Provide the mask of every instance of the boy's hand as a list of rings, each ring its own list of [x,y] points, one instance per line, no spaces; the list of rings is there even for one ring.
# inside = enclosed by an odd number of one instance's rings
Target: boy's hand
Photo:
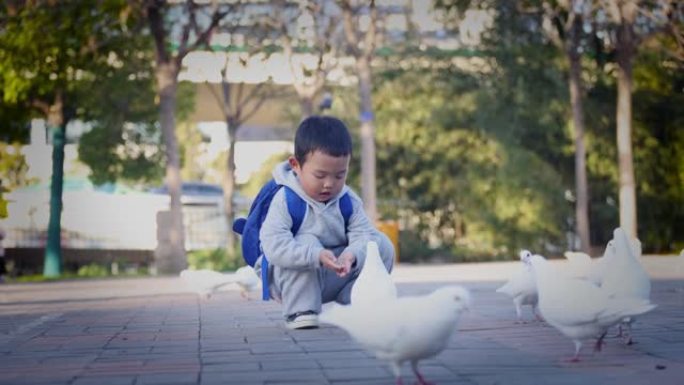
[[[341,266],[341,270],[337,272],[338,277],[343,277],[347,275],[351,270],[352,266],[356,260],[356,257],[349,251],[344,251],[337,259],[337,263]]]
[[[343,266],[339,264],[337,259],[333,253],[330,250],[324,249],[319,253],[319,260],[322,266],[335,272],[339,275],[343,268]]]

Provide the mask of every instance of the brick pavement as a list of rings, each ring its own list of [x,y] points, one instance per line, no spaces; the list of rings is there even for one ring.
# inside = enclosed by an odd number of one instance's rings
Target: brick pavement
[[[114,385],[183,384],[393,384],[394,380],[387,366],[368,354],[341,330],[327,326],[316,330],[290,331],[285,329],[277,303],[245,300],[236,291],[224,290],[205,302],[187,291],[177,277],[143,278],[0,285],[0,384]],[[573,353],[573,343],[541,322],[515,323],[515,314],[511,300],[494,291],[516,265],[512,263],[424,266],[399,266],[393,274],[402,295],[428,292],[445,283],[461,283],[473,290],[474,309],[465,316],[446,350],[433,359],[422,361],[421,366],[427,378],[439,384],[684,384],[684,270],[681,257],[653,258],[644,260],[653,280],[652,301],[659,305],[654,311],[640,318],[634,327],[635,345],[625,346],[616,339],[609,339],[605,350],[594,355],[588,345],[583,351],[581,363],[572,364],[563,361]],[[405,384],[414,383],[408,364],[403,369]]]

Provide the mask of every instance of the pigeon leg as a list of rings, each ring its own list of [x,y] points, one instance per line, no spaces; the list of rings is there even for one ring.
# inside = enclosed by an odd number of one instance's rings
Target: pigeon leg
[[[619,338],[623,337],[623,333],[622,324],[621,322],[619,325],[618,323],[618,330],[616,334],[611,336],[608,337],[610,338]]]
[[[399,363],[395,362],[390,362],[391,369],[396,379],[396,385],[403,385],[402,379],[401,376],[401,368]]]
[[[517,299],[515,300],[514,301],[515,309],[517,317],[517,319],[516,323],[520,324],[525,322],[522,319],[521,304]]]
[[[578,362],[580,361],[579,356],[580,351],[582,346],[582,342],[578,340],[574,340],[575,348],[575,353],[573,357],[568,360],[570,362],[574,362],[572,363]]]
[[[630,345],[634,344],[634,342],[632,336],[632,332],[631,323],[627,322],[624,323],[626,330],[627,328],[626,336],[624,340],[624,341],[626,345]]]
[[[427,382],[418,369],[418,365],[417,361],[412,361],[411,364],[414,373],[418,380],[418,384],[421,385],[434,385],[433,383]]]
[[[533,306],[533,313],[538,321],[541,322],[545,322],[545,320],[541,314],[540,315],[539,309],[537,304],[536,304],[534,305]]]
[[[608,331],[606,329],[597,340],[595,345],[594,350],[596,352],[600,352],[602,348],[603,342],[604,339]]]

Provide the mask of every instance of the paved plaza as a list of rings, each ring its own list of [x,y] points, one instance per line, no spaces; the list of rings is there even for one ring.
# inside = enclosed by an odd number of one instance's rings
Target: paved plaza
[[[286,329],[277,303],[243,299],[236,290],[227,289],[207,300],[201,300],[176,277],[68,281],[45,283],[0,285],[0,384],[140,385],[163,384],[394,384],[394,379],[387,365],[371,356],[339,329],[329,326],[314,330],[290,331]],[[447,349],[435,358],[423,361],[420,365],[427,379],[438,384],[649,384],[666,385],[684,384],[684,257],[644,257],[644,264],[653,280],[652,301],[659,307],[637,320],[633,328],[636,344],[627,347],[617,338],[608,339],[603,352],[593,353],[590,343],[585,344],[579,364],[566,362],[574,351],[573,343],[551,327],[541,322],[515,323],[515,312],[511,299],[494,292],[517,267],[515,262],[452,265],[399,265],[393,273],[401,295],[427,293],[444,284],[459,283],[471,289],[474,301],[473,309],[464,316]],[[404,364],[404,384],[415,383],[409,365]],[[531,314],[526,307],[524,315],[531,320]]]

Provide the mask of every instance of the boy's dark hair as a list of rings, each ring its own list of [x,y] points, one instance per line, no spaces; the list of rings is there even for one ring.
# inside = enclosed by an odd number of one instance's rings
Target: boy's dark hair
[[[302,166],[305,162],[307,154],[312,153],[317,150],[334,157],[351,156],[352,152],[352,140],[346,125],[339,119],[328,116],[310,116],[303,120],[298,127],[295,137],[295,157]]]

